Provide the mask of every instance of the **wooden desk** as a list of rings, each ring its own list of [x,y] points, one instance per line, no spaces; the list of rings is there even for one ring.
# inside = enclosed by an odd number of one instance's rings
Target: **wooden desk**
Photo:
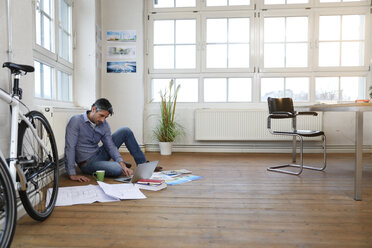
[[[309,111],[334,112],[355,112],[355,166],[354,189],[354,200],[362,200],[362,178],[363,166],[362,162],[363,158],[363,113],[367,111],[372,111],[372,103],[343,103],[341,104],[319,104],[308,106],[302,106],[297,109],[305,109]]]

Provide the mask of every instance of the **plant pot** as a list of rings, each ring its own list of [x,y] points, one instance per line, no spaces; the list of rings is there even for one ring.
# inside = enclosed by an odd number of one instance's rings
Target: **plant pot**
[[[160,152],[161,155],[171,155],[172,153],[172,142],[159,142]]]

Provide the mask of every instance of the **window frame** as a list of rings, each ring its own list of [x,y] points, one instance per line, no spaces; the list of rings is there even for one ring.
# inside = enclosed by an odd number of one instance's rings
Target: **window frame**
[[[150,73],[166,73],[170,72],[179,73],[195,73],[200,72],[200,31],[198,31],[200,24],[200,19],[197,14],[193,13],[183,14],[177,16],[176,18],[174,14],[167,14],[160,13],[154,14],[149,16],[149,23],[152,23],[151,29],[150,27],[149,30],[148,45],[149,43],[148,50],[149,55],[148,58],[148,68]],[[195,45],[196,49],[195,60],[195,69],[154,69],[154,39],[153,41],[154,34],[154,21],[161,20],[185,20],[187,19],[195,19],[196,23],[196,34],[195,39],[196,37]]]
[[[46,65],[52,68],[53,72],[51,85],[52,91],[52,98],[37,97],[34,91],[34,98],[42,101],[55,102],[63,102],[68,104],[73,103],[74,99],[74,93],[73,89],[74,79],[73,48],[73,18],[73,8],[74,4],[73,0],[51,0],[53,6],[53,10],[54,16],[52,25],[53,27],[52,36],[51,38],[54,45],[54,53],[36,43],[36,30],[37,0],[33,0],[33,60]],[[67,61],[59,55],[59,27],[59,1],[65,1],[70,5],[71,9],[71,45],[69,51],[71,54],[71,62]],[[72,97],[71,101],[58,100],[58,73],[59,71],[63,72],[71,76],[72,85],[71,90],[69,93]]]
[[[254,72],[255,68],[255,59],[254,61],[255,55],[255,47],[254,17],[254,12],[250,11],[245,13],[241,12],[233,12],[223,11],[225,12],[211,13],[206,13],[201,15],[201,20],[202,26],[201,33],[202,31],[201,52],[201,71],[206,73],[221,72]],[[249,43],[250,47],[250,57],[249,55],[250,66],[247,68],[207,68],[206,63],[207,63],[206,58],[206,53],[207,39],[206,35],[207,29],[207,24],[206,19],[218,19],[220,18],[225,18],[229,19],[238,18],[249,18],[250,22],[250,39]]]
[[[354,8],[355,9],[332,10],[327,9],[326,11],[322,9],[315,13],[314,24],[316,32],[314,34],[314,57],[313,64],[314,70],[319,71],[337,71],[341,72],[348,71],[368,71],[370,68],[368,58],[368,54],[372,53],[371,52],[371,48],[367,44],[371,44],[369,32],[370,28],[370,16],[369,12],[364,9]],[[332,67],[328,66],[328,67],[319,66],[319,30],[320,16],[339,16],[348,15],[365,15],[365,28],[364,51],[364,66],[336,66]]]
[[[295,11],[286,11],[280,12],[274,11],[265,11],[260,15],[259,22],[260,30],[259,55],[258,59],[259,61],[258,65],[259,69],[259,72],[307,72],[312,70],[313,52],[312,53],[314,41],[313,40],[313,28],[311,24],[314,19],[312,13],[308,10],[297,10]],[[268,18],[273,17],[308,17],[308,59],[307,57],[308,67],[292,67],[264,68],[264,44],[265,46],[264,37],[264,20],[267,16]]]

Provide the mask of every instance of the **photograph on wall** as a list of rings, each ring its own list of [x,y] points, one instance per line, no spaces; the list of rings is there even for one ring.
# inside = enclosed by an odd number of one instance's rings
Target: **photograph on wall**
[[[126,30],[124,31],[107,31],[107,41],[118,42],[135,42],[136,40],[136,30]]]
[[[107,49],[107,58],[114,59],[126,59],[124,60],[131,59],[135,59],[136,57],[136,46],[108,46]]]
[[[120,61],[118,62],[107,62],[107,73],[136,73],[136,61]]]

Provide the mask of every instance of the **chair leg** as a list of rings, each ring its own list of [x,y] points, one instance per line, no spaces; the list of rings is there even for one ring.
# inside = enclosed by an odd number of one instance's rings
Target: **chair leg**
[[[322,167],[316,167],[306,166],[302,166],[306,169],[310,169],[312,170],[323,171],[326,167],[326,162],[327,158],[326,151],[326,137],[324,134],[322,137],[323,143],[322,148],[323,146],[323,163]]]
[[[322,137],[323,142],[322,146],[323,150],[323,163],[322,167],[318,167],[306,166],[303,165],[303,140],[302,136],[298,136],[300,140],[300,163],[298,164],[286,164],[277,166],[273,166],[266,169],[269,171],[284,173],[294,175],[299,175],[302,173],[303,169],[309,169],[313,170],[322,171],[326,168],[326,162],[327,158],[326,151],[326,137],[324,134]],[[300,169],[298,170],[300,171],[296,172],[280,169],[286,167],[295,167]]]
[[[267,168],[268,171],[278,172],[287,174],[296,175],[300,175],[305,167],[303,165],[303,139],[301,136],[297,135],[298,138],[299,136],[300,142],[300,164],[286,164],[282,165],[274,166]],[[281,169],[287,167],[292,167],[299,168],[299,171],[295,172]],[[295,146],[294,148],[296,148]]]

